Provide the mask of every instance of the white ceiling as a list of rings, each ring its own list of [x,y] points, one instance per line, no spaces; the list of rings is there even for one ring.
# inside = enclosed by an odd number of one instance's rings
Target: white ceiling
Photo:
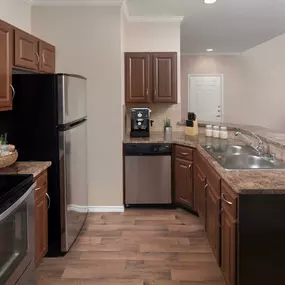
[[[181,45],[182,53],[205,53],[207,48],[213,48],[215,53],[227,54],[236,53],[240,53],[248,49],[264,42],[280,34],[285,33],[285,0],[217,0],[216,4],[208,5],[204,4],[203,0],[24,0],[37,4],[50,4],[59,5],[67,3],[79,5],[83,4],[112,5],[121,5],[123,1],[127,4],[128,12],[129,16],[154,17],[185,16],[181,26]]]
[[[205,5],[202,0],[127,0],[129,14],[132,16],[185,16],[181,28],[181,44],[183,53],[205,53],[207,48],[213,48],[215,53],[239,53],[268,40],[280,34],[285,33],[285,0],[218,0],[214,5]]]

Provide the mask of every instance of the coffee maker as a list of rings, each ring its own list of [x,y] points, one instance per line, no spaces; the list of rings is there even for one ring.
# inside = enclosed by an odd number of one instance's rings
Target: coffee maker
[[[148,108],[132,108],[131,111],[131,129],[130,136],[133,137],[149,137],[150,135],[150,116],[151,110]]]

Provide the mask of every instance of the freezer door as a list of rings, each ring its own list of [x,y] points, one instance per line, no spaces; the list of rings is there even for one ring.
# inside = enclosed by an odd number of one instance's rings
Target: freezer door
[[[77,120],[83,118],[87,116],[87,107],[86,103],[87,91],[87,80],[83,77],[75,75],[58,75],[58,119],[58,124],[63,125]]]
[[[60,174],[61,202],[61,252],[67,252],[77,237],[85,221],[88,210],[88,198],[87,165],[87,147],[86,143],[87,133],[87,121],[83,121],[83,122],[68,130],[59,133],[60,143],[60,168],[61,176]]]

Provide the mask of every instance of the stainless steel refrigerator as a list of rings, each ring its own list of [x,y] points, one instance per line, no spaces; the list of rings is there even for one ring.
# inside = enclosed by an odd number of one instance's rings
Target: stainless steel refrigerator
[[[59,74],[47,75],[41,74],[13,74],[13,84],[16,94],[13,101],[13,111],[0,112],[0,131],[8,133],[9,142],[15,144],[19,154],[19,160],[26,161],[51,161],[52,165],[48,171],[48,193],[51,199],[48,214],[49,245],[48,256],[59,256],[64,254],[69,250],[79,233],[85,221],[88,210],[87,144],[87,105],[86,101],[87,85],[87,79],[79,75]]]

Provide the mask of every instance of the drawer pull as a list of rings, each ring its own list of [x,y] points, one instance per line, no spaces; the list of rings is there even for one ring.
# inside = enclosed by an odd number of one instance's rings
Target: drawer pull
[[[207,183],[204,187],[205,191],[207,189],[208,185]]]
[[[47,192],[46,195],[46,196],[48,200],[48,210],[50,208],[51,200],[49,195],[48,194]]]
[[[37,188],[36,187],[35,191],[38,191],[45,187],[45,185],[42,186]]]
[[[221,197],[223,201],[227,203],[228,205],[232,205],[233,203],[229,201],[225,198],[225,194],[223,193],[222,193]]]
[[[184,156],[188,156],[189,154],[190,153],[186,153],[180,152],[180,154]]]

